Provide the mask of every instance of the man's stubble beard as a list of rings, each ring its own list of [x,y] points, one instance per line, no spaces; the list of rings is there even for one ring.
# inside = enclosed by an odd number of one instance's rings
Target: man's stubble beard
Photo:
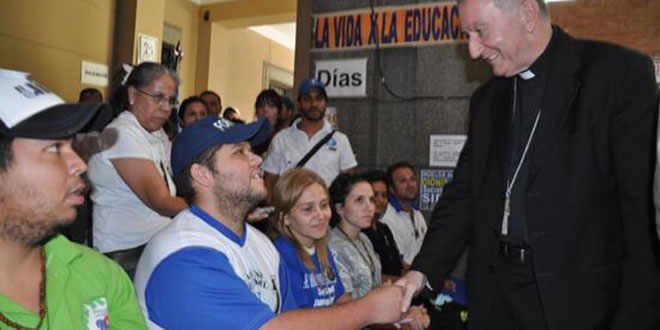
[[[265,190],[260,192],[253,190],[251,185],[252,179],[249,180],[247,186],[242,189],[235,189],[232,191],[228,191],[219,184],[216,184],[213,189],[215,195],[217,199],[219,208],[227,211],[232,210],[232,213],[246,215],[248,211],[252,209],[264,200],[265,200],[266,196]],[[218,179],[222,181],[222,178]]]
[[[62,219],[55,221],[30,221],[29,219],[10,216],[6,216],[0,224],[0,238],[6,241],[15,242],[27,247],[34,247],[42,245],[60,232],[62,228],[72,223],[76,219]]]
[[[0,239],[10,242],[15,242],[27,247],[34,247],[42,245],[56,235],[61,232],[61,229],[71,224],[75,221],[77,214],[77,209],[71,216],[65,217],[60,214],[54,209],[49,208],[48,203],[43,197],[27,187],[23,187],[19,194],[12,196],[8,196],[5,194],[0,194]],[[17,198],[30,200],[32,202],[25,204],[16,200]]]
[[[319,111],[319,118],[311,117],[308,112],[310,110],[301,111],[302,114],[305,119],[312,122],[317,122],[322,120],[325,118],[325,114],[327,110],[327,108],[323,108],[323,110]]]

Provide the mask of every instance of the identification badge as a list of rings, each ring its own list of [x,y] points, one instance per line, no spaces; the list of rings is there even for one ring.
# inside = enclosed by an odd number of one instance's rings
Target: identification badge
[[[93,300],[89,303],[83,306],[84,311],[83,312],[84,321],[83,323],[86,328],[84,329],[93,330],[105,330],[109,329],[108,308],[107,301],[105,297],[100,297]]]

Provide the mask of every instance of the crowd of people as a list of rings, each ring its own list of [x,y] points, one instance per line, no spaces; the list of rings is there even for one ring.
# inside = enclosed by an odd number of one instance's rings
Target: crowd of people
[[[382,169],[361,169],[347,135],[332,127],[325,118],[328,95],[323,82],[309,78],[298,85],[296,102],[268,88],[255,97],[255,120],[247,124],[236,107],[223,108],[220,94],[209,90],[179,101],[177,73],[157,63],[146,62],[126,69],[106,104],[100,91],[89,88],[80,92],[79,103],[69,104],[21,72],[0,69],[0,314],[0,329],[426,329],[441,295],[469,307],[470,329],[658,329],[659,319],[660,276],[651,189],[659,96],[648,58],[617,46],[574,39],[551,23],[543,0],[458,0],[463,31],[468,35],[470,57],[488,62],[495,76],[475,92],[470,108],[470,130],[453,178],[427,222],[416,203],[419,193],[417,167],[403,159]],[[449,275],[469,246],[467,280]]]

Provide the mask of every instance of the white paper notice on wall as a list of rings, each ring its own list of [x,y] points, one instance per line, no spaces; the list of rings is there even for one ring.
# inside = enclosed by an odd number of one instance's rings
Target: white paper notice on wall
[[[104,87],[108,86],[108,66],[103,64],[86,61],[81,61],[81,84],[87,84],[94,85]]]
[[[458,161],[462,149],[466,140],[466,135],[430,135],[430,148],[429,152],[430,158],[429,165],[432,167],[455,167]]]
[[[323,60],[315,61],[315,77],[326,85],[326,91],[329,97],[366,97],[366,80],[367,58],[361,58],[359,59]]]

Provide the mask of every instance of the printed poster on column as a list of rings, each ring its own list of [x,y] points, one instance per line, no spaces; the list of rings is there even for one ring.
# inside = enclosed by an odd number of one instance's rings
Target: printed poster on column
[[[432,167],[456,167],[459,157],[466,140],[466,135],[430,135],[429,165]]]
[[[454,169],[422,169],[420,172],[420,209],[424,211],[432,211],[438,200],[442,195],[445,187],[453,178]]]

